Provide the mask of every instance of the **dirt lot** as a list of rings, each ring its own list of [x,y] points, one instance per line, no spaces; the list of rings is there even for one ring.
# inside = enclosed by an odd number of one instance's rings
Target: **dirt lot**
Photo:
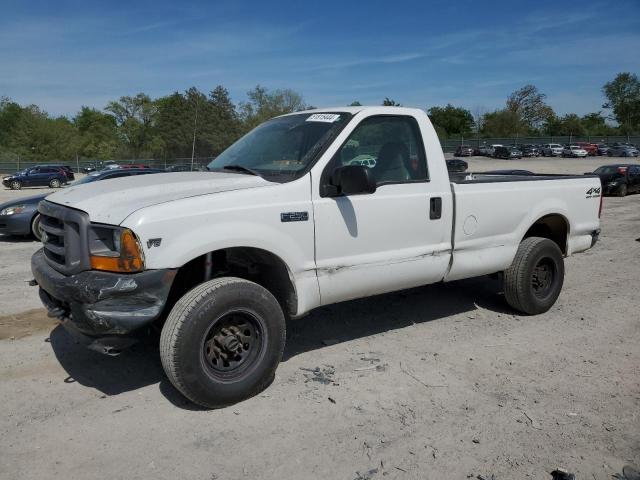
[[[608,479],[626,463],[640,463],[640,195],[605,199],[601,240],[594,249],[567,259],[566,285],[554,309],[537,317],[516,316],[504,303],[497,282],[484,278],[420,288],[322,308],[289,326],[287,350],[274,382],[263,394],[235,406],[217,411],[203,411],[184,401],[163,376],[156,346],[151,341],[115,358],[101,356],[77,345],[41,311],[35,290],[22,282],[29,279],[28,258],[39,246],[34,242],[0,240],[0,397],[4,412],[0,421],[0,479],[80,478],[229,479],[245,478],[434,479],[494,478],[499,479],[549,479],[548,473],[559,465],[578,473],[578,479]],[[583,173],[611,159],[579,160],[542,159],[515,161],[470,159],[471,170],[522,168],[549,173]],[[1,191],[0,203],[17,193]]]

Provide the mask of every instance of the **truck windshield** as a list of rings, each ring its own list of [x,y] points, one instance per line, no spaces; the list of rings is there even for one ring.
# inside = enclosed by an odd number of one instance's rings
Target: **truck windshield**
[[[207,166],[210,171],[225,171],[241,173],[253,173],[270,180],[282,182],[293,180],[303,173],[321,150],[341,131],[351,118],[352,114],[342,113],[309,113],[289,115],[272,119],[260,125],[234,143]]]

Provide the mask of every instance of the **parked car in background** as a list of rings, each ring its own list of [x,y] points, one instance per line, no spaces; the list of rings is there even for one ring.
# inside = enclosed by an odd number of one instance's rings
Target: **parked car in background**
[[[51,193],[45,193],[6,202],[0,205],[0,234],[9,235],[33,235],[37,240],[41,239],[40,221],[37,207],[40,201]],[[150,169],[123,169],[125,170],[94,172],[71,184],[74,186],[99,181],[128,176],[149,174],[162,172],[162,170]]]
[[[117,167],[117,163],[114,161],[108,160],[110,161],[101,161],[90,164],[82,168],[82,172],[87,174],[92,172],[99,171],[111,165],[116,165]]]
[[[487,155],[492,157],[496,154],[495,153],[496,148],[500,147],[504,147],[503,146],[502,144],[492,144],[488,147],[487,151]]]
[[[465,145],[461,145],[456,148],[456,149],[454,153],[455,156],[472,156],[474,153],[474,149],[470,146]]]
[[[68,178],[65,172],[59,167],[37,166],[28,168],[15,174],[4,177],[2,182],[5,187],[16,190],[26,187],[47,186],[51,188],[58,188],[67,183],[68,183]]]
[[[366,154],[360,154],[349,160],[348,165],[360,165],[365,166],[371,168],[375,167],[376,163],[376,159],[374,156]]]
[[[478,151],[479,151],[479,155],[488,156],[492,155],[491,154],[491,146],[486,144],[482,144],[484,145],[479,146]]]
[[[170,165],[166,167],[165,171],[168,172],[188,172],[192,170],[192,168],[191,164],[173,164],[175,165]],[[195,165],[194,168],[195,170]]]
[[[592,143],[588,142],[575,142],[575,146],[576,145],[580,147],[586,151],[588,156],[596,156],[598,153],[598,148],[597,144]]]
[[[569,145],[564,147],[562,153],[562,157],[576,157],[574,158],[582,157],[586,157],[587,155],[587,151],[580,147],[576,145]]]
[[[611,146],[606,154],[611,157],[613,156],[626,157],[637,157],[639,153],[637,148],[634,145],[618,143]]]
[[[515,147],[507,146],[501,146],[495,148],[494,155],[492,155],[496,158],[509,159],[519,159],[523,157],[522,151]]]
[[[610,148],[607,144],[601,143],[599,144],[597,144],[597,155],[601,156],[603,155],[607,155]]]
[[[542,155],[546,157],[547,156],[561,156],[563,152],[563,146],[559,144],[555,143],[548,143],[550,144],[545,144],[542,150]]]
[[[615,195],[620,197],[624,197],[629,193],[640,191],[640,165],[630,164],[614,164],[599,167],[593,172],[587,172],[586,174],[595,174],[599,176],[602,184],[603,194]]]
[[[540,152],[536,145],[527,144],[529,145],[523,145],[519,147],[522,152],[522,156],[525,157],[536,157],[540,155]]]
[[[68,181],[74,181],[75,179],[75,175],[72,168],[68,165],[58,164],[49,164],[45,165],[38,165],[38,167],[48,167],[59,168],[63,170],[66,176]]]
[[[468,167],[468,163],[461,159],[457,159],[456,158],[452,159],[446,160],[446,164],[448,172],[456,173],[465,172]]]

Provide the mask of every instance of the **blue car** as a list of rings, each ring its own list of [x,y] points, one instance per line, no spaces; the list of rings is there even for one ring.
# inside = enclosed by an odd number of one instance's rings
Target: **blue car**
[[[41,240],[41,231],[39,226],[40,218],[38,211],[38,204],[42,200],[50,193],[46,193],[18,199],[10,201],[0,205],[0,234],[9,235],[33,235],[37,240]],[[72,184],[74,186],[93,182],[134,175],[141,175],[164,172],[162,170],[145,168],[147,169],[133,169],[111,170],[96,172],[88,175]]]
[[[35,166],[21,171],[3,178],[2,182],[4,186],[11,189],[18,190],[23,187],[42,186],[47,186],[51,188],[58,188],[67,183],[68,179],[67,175],[61,167],[57,166]]]

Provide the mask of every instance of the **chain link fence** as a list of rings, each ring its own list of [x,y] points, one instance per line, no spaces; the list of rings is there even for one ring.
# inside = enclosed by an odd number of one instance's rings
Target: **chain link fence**
[[[0,162],[0,173],[12,173],[39,165],[63,165],[68,166],[76,173],[84,173],[86,168],[91,168],[99,170],[110,164],[115,163],[119,165],[143,165],[153,168],[163,169],[178,168],[184,171],[195,170],[193,171],[205,170],[207,165],[216,157],[197,157],[192,160],[191,158],[149,159],[107,160],[83,159],[78,159],[74,161],[48,161],[22,160],[17,156],[13,159],[8,159],[6,155]]]
[[[516,136],[512,137],[492,138],[464,137],[453,139],[447,139],[441,142],[443,150],[448,153],[454,152],[459,145],[466,145],[474,148],[478,148],[484,145],[498,144],[505,145],[541,144],[556,143],[563,145],[578,142],[582,142],[612,144],[618,142],[627,143],[631,143],[637,146],[640,145],[640,136],[556,136],[524,137]]]
[[[71,167],[74,172],[83,173],[86,168],[100,169],[110,163],[116,163],[120,165],[133,164],[145,165],[152,168],[167,169],[172,167],[183,170],[205,170],[207,165],[216,157],[197,157],[192,160],[190,157],[184,158],[156,159],[103,160],[87,159],[78,159],[70,161],[49,161],[21,160],[18,155],[3,151],[0,160],[0,173],[12,173],[38,165],[65,165]],[[441,140],[441,144],[445,153],[453,153],[459,145],[467,145],[477,149],[484,145],[498,144],[507,145],[540,144],[555,143],[564,145],[579,142],[601,143],[610,144],[618,142],[629,143],[640,146],[640,136],[557,136],[523,137],[516,136],[512,137],[493,138],[463,137],[452,139]]]

